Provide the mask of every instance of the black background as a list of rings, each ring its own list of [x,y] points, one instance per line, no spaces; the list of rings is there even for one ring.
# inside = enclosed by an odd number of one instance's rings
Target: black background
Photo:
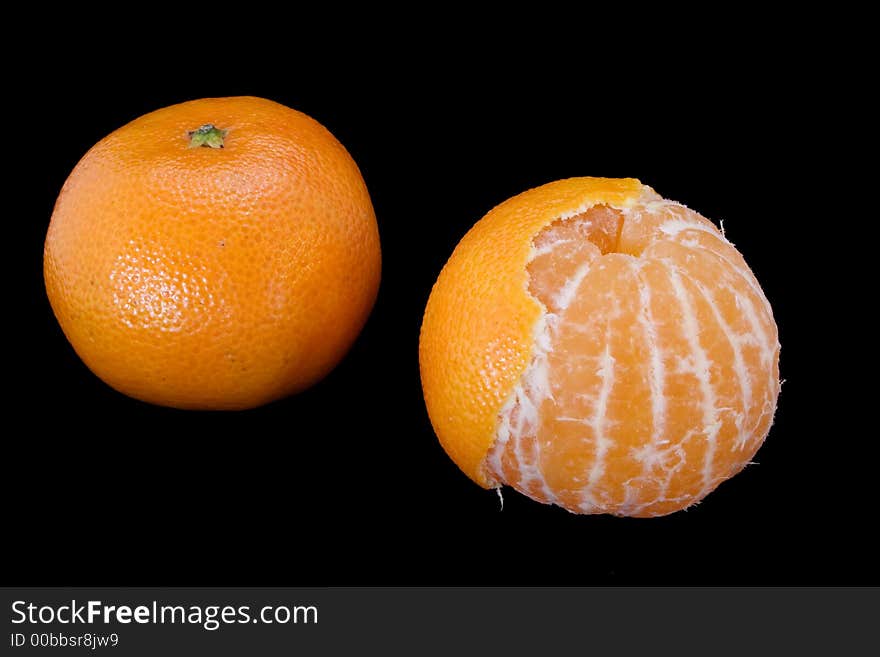
[[[829,331],[847,303],[828,290],[815,254],[840,243],[813,227],[827,205],[810,197],[825,181],[814,156],[825,137],[804,130],[819,71],[809,52],[778,42],[775,31],[751,25],[723,39],[721,22],[711,29],[641,30],[606,35],[601,22],[553,39],[544,26],[525,22],[515,30],[489,26],[464,34],[456,23],[436,26],[438,37],[416,29],[388,38],[365,30],[355,39],[326,28],[306,47],[301,40],[313,25],[299,24],[281,45],[245,44],[223,36],[180,30],[198,44],[179,57],[166,49],[169,38],[96,35],[59,46],[49,65],[25,60],[15,74],[17,130],[6,139],[22,149],[12,178],[19,205],[7,225],[7,265],[13,267],[14,333],[4,464],[7,576],[19,584],[279,585],[540,584],[855,584],[879,581],[867,533],[876,495],[862,471],[869,439],[853,420],[842,379],[847,346]],[[461,236],[494,205],[521,191],[559,178],[579,175],[632,176],[718,221],[752,266],[774,308],[781,335],[783,390],[774,428],[753,465],[693,509],[654,521],[576,516],[505,490],[503,513],[496,494],[473,485],[447,458],[432,432],[421,395],[417,351],[420,320],[432,283]],[[329,128],[357,160],[370,190],[383,240],[383,280],[376,307],[354,349],[327,379],[297,397],[241,413],[194,413],[154,407],[117,394],[91,374],[72,351],[52,315],[42,284],[42,243],[57,192],[80,156],[108,132],[153,109],[201,96],[260,95],[308,113]]]

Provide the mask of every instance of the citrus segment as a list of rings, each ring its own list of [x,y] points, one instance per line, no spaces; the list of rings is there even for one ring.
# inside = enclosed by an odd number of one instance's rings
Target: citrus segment
[[[636,201],[643,189],[637,180],[592,178],[587,182],[573,178],[523,192],[520,204],[505,203],[492,210],[464,236],[438,278],[427,304],[420,339],[420,365],[423,389],[431,421],[445,450],[467,475],[485,487],[493,485],[484,467],[485,456],[493,442],[499,411],[528,364],[542,314],[541,305],[527,293],[526,267],[533,254],[532,240],[541,229],[560,218],[572,217],[600,202],[622,207]]]

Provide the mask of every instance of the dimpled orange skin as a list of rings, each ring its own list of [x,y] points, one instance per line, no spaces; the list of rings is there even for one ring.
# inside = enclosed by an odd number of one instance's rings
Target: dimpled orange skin
[[[44,275],[48,297],[63,331],[85,364],[109,385],[126,394],[151,403],[187,409],[247,409],[302,390],[326,375],[342,358],[362,328],[378,293],[381,261],[378,229],[367,189],[354,160],[326,128],[304,114],[268,100],[251,97],[201,99],[167,107],[138,118],[100,141],[78,163],[63,187],[54,209],[45,244]],[[222,148],[190,147],[190,132],[208,123],[227,132]]]
[[[556,504],[576,513],[648,517],[664,515],[693,505],[748,464],[770,430],[780,388],[778,334],[769,303],[741,255],[709,220],[632,179],[575,178],[550,183],[512,198],[493,209],[466,234],[443,269],[428,299],[420,339],[420,372],[429,417],[444,449],[465,474],[486,489],[507,484],[539,502]]]

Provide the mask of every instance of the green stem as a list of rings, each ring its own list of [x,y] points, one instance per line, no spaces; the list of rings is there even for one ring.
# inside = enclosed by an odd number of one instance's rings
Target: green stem
[[[217,128],[212,124],[205,124],[194,130],[187,133],[190,139],[189,148],[207,147],[212,148],[224,148],[224,140],[229,131]]]

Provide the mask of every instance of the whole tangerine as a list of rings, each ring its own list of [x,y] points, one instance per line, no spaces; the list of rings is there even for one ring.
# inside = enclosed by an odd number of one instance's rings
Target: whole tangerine
[[[326,375],[339,362],[361,330],[377,296],[381,263],[378,229],[368,190],[352,157],[325,127],[303,113],[259,97],[197,99],[151,112],[114,131],[89,150],[66,180],[56,203],[45,242],[44,277],[49,301],[65,335],[87,366],[114,389],[146,402],[187,409],[247,409],[302,390]]]
[[[679,203],[666,200],[635,179],[572,178],[527,191],[495,207],[464,236],[440,274],[427,303],[420,338],[420,366],[424,396],[432,425],[449,456],[471,479],[487,489],[507,484],[539,502],[557,504],[574,513],[646,517],[666,515],[694,504],[749,463],[770,430],[780,388],[778,332],[769,303],[743,257],[711,222]]]

